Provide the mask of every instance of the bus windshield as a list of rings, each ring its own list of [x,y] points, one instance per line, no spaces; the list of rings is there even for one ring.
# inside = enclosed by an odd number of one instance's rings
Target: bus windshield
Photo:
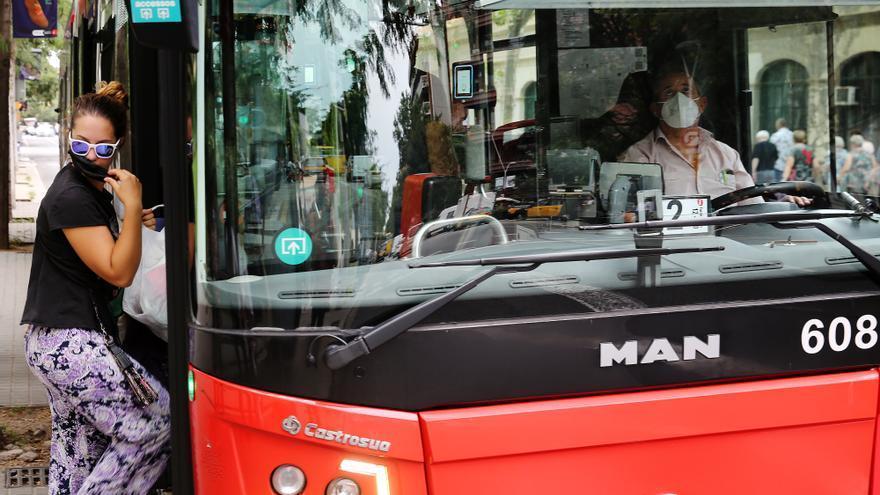
[[[435,317],[446,321],[598,311],[716,302],[735,292],[737,299],[807,296],[875,288],[848,251],[819,232],[757,224],[667,229],[648,242],[632,231],[587,229],[583,226],[738,213],[776,212],[823,206],[824,193],[846,191],[862,199],[880,194],[880,168],[875,147],[880,131],[880,7],[804,0],[785,7],[722,6],[713,2],[619,2],[511,0],[306,0],[235,0],[230,6],[208,1],[198,82],[206,95],[198,101],[200,207],[197,268],[199,321],[221,327],[359,327],[456,287],[474,274],[474,267],[411,269],[413,259],[453,260],[583,249],[630,249],[651,242],[669,247],[721,247],[708,253],[545,265],[532,274],[497,276]],[[848,223],[845,234],[870,251],[880,253],[877,229]],[[813,184],[770,194],[728,195],[761,184],[790,181]],[[779,281],[755,287],[754,280]]]

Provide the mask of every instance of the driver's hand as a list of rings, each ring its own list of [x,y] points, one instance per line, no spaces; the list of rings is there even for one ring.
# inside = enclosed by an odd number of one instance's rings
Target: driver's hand
[[[813,202],[812,198],[808,198],[799,196],[794,196],[788,195],[785,199],[790,202],[794,203],[801,207],[809,206]]]

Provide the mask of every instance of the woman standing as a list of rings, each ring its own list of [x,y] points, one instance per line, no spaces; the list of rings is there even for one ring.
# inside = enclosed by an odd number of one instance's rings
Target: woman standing
[[[49,488],[52,495],[83,494],[145,494],[163,471],[169,452],[169,397],[158,381],[116,346],[115,324],[108,305],[119,289],[130,284],[139,265],[141,241],[141,185],[133,173],[109,167],[127,128],[127,96],[119,82],[110,82],[93,94],[85,94],[75,99],[70,134],[70,162],[59,171],[40,206],[31,273],[22,323],[30,324],[24,340],[29,367],[47,388],[53,420]],[[108,184],[126,209],[121,233],[117,225],[111,194],[104,190]]]
[[[787,180],[815,182],[815,173],[813,161],[813,150],[806,143],[806,131],[798,129],[793,132],[793,138],[794,144],[786,161],[785,168],[783,174],[783,180]]]
[[[866,194],[868,191],[868,186],[872,170],[876,167],[876,158],[863,147],[866,143],[862,135],[855,134],[850,137],[850,151],[840,172],[842,189],[848,192],[858,194]]]

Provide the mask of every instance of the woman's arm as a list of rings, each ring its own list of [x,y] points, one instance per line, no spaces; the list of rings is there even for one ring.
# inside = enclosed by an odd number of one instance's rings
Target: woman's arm
[[[124,170],[110,170],[110,176],[105,181],[111,185],[119,198],[125,206],[125,216],[122,229],[119,236],[115,241],[106,226],[98,226],[67,228],[63,229],[64,234],[79,257],[95,274],[116,287],[126,287],[130,285],[139,265],[141,253],[141,185],[134,175]]]
[[[849,153],[846,158],[843,166],[841,170],[837,172],[840,177],[841,176],[846,173],[848,172],[851,167],[853,160],[853,153]]]
[[[786,157],[786,163],[783,174],[782,179],[783,181],[787,181],[791,174],[792,169],[794,165],[794,161],[795,161],[793,156]]]
[[[137,210],[132,210],[126,207],[126,215],[119,238],[115,241],[106,226],[82,227],[63,229],[64,234],[79,257],[94,273],[109,283],[117,287],[126,287],[131,284],[139,264],[141,243],[140,216]]]

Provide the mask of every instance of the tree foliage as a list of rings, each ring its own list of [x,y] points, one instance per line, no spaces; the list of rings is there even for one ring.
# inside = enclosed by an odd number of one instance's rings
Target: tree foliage
[[[72,2],[62,1],[58,3],[58,29],[57,36],[53,38],[37,38],[33,39],[19,38],[14,40],[16,47],[16,72],[23,68],[30,74],[38,75],[37,79],[25,81],[28,107],[26,111],[22,111],[22,117],[34,117],[44,121],[54,121],[58,119],[57,108],[60,89],[59,71],[48,62],[52,56],[62,58],[65,47],[64,38],[66,27],[66,22],[70,14]]]

